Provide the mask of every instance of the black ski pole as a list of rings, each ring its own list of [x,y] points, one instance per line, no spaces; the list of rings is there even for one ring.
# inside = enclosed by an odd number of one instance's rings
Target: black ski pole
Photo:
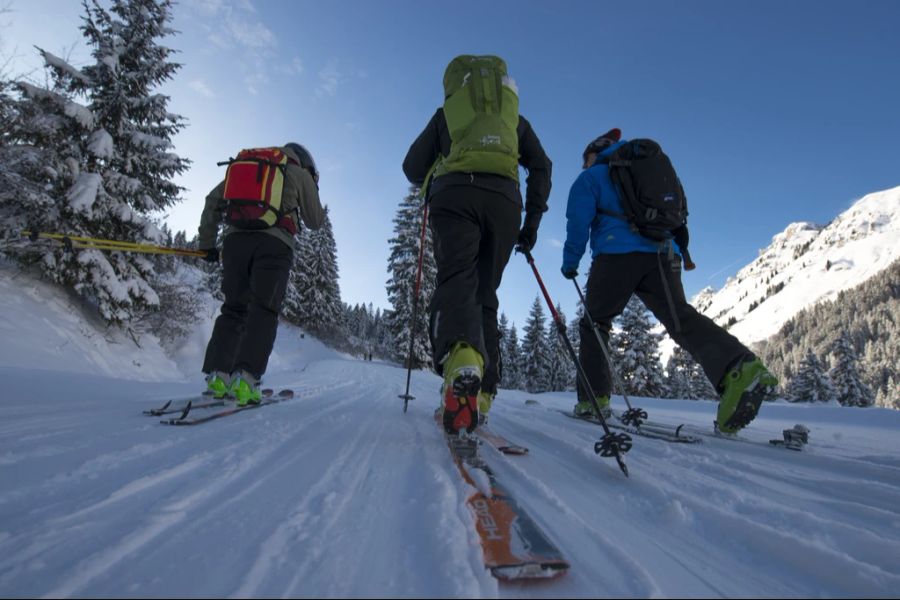
[[[412,356],[414,347],[415,325],[417,321],[421,279],[426,239],[426,232],[428,212],[427,199],[424,204],[417,272],[413,302],[412,319],[410,325],[410,336],[407,359],[407,367],[406,390],[404,394],[399,396],[404,402],[403,413],[407,412],[409,401],[416,398],[409,393],[410,389],[412,365]]]
[[[570,356],[576,367],[578,376],[585,390],[589,395],[590,400],[604,430],[605,434],[594,446],[595,452],[604,457],[614,457],[623,473],[628,477],[628,470],[622,455],[632,448],[632,440],[630,436],[624,433],[612,433],[609,428],[603,416],[584,370],[566,333],[566,326],[557,312],[537,269],[530,250],[521,246],[517,246],[516,251],[523,254],[531,267],[543,295],[556,325],[557,331],[563,341]]]
[[[573,281],[581,301],[585,316],[592,329],[606,359],[615,382],[628,407],[627,411],[619,418],[625,425],[631,425],[638,427],[647,419],[648,415],[646,410],[633,408],[626,393],[624,385],[620,377],[613,360],[607,344],[603,340],[598,329],[589,312],[583,292],[577,282],[573,278]]]

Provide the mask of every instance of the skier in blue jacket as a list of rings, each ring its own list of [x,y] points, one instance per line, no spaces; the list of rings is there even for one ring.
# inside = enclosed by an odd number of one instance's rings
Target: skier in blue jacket
[[[686,224],[673,231],[673,239],[660,242],[641,236],[624,217],[622,204],[605,160],[626,141],[620,140],[620,130],[613,129],[590,142],[583,154],[583,170],[571,187],[567,209],[567,238],[564,246],[562,272],[566,278],[573,279],[577,276],[579,264],[589,240],[593,259],[588,277],[585,308],[597,326],[606,345],[613,319],[622,313],[632,294],[636,294],[663,325],[673,340],[690,353],[700,365],[721,396],[717,418],[718,429],[731,434],[753,421],[766,394],[777,385],[777,380],[754,354],[732,335],[698,312],[686,301],[680,277],[683,256],[687,269],[694,266],[686,252],[687,231]],[[611,389],[609,366],[586,317],[580,324],[580,359],[604,416],[610,417],[609,400]],[[586,416],[592,415],[592,405],[584,389],[579,385],[575,414]]]

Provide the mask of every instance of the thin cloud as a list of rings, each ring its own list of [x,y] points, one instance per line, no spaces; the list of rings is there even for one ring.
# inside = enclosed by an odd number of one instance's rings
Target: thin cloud
[[[256,50],[273,48],[277,43],[277,36],[260,21],[249,23],[242,18],[234,18],[232,14],[226,17],[226,24],[232,40],[242,47]]]
[[[305,69],[303,62],[299,57],[295,57],[289,62],[279,64],[278,69],[285,74],[298,76],[304,73]]]
[[[332,97],[336,95],[339,87],[343,79],[341,74],[337,67],[337,61],[331,60],[319,73],[319,84],[316,89],[316,95],[320,98],[327,96]]]
[[[563,248],[564,246],[564,242],[558,239],[554,238],[549,238],[548,240],[547,238],[547,243],[551,246],[555,248]]]
[[[215,94],[204,81],[198,79],[190,82],[189,85],[191,89],[204,96],[208,98],[214,98]]]

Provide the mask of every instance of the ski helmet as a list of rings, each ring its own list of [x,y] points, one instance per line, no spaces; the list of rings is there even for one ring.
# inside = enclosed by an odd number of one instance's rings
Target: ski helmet
[[[284,145],[289,149],[296,154],[300,162],[300,166],[308,171],[315,181],[318,183],[319,175],[315,162],[310,153],[304,146],[294,142],[291,142]]]

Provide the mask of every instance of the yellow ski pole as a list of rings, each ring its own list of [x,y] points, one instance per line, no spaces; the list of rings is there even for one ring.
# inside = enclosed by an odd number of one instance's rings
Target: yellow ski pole
[[[36,232],[24,230],[21,235],[33,241],[40,239],[47,239],[60,242],[70,247],[77,248],[116,251],[200,257],[204,257],[206,253],[202,251],[168,247],[143,243],[68,235],[58,233]]]

